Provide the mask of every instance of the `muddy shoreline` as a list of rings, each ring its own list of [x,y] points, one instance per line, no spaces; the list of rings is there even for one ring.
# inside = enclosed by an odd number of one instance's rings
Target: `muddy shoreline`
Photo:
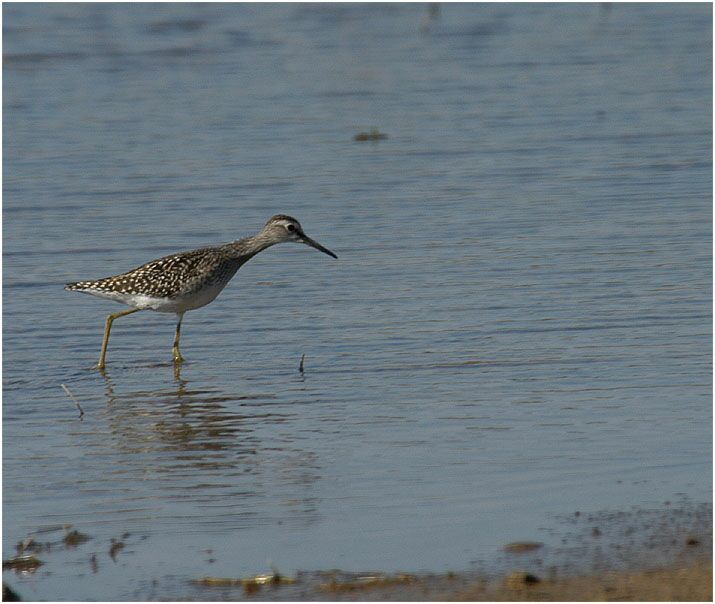
[[[442,573],[318,570],[282,574],[277,568],[253,577],[210,576],[198,570],[193,577],[156,577],[149,586],[129,582],[123,600],[246,601],[487,601],[712,601],[712,503],[694,504],[685,500],[674,504],[667,502],[658,509],[634,508],[628,511],[574,512],[566,516],[556,516],[557,528],[544,532],[544,541],[505,542],[499,554],[488,560],[472,562],[469,568]],[[4,582],[23,599],[32,599],[33,583],[42,582],[44,564],[71,577],[70,565],[55,558],[70,554],[87,559],[93,574],[102,573],[102,567],[97,567],[97,552],[92,551],[95,540],[68,524],[51,532],[39,533],[18,544],[18,552],[3,561]],[[127,533],[112,541],[109,556],[131,567],[134,547],[151,547],[151,539],[132,541],[132,536]],[[57,594],[57,600],[74,599],[72,593]],[[83,575],[78,573],[74,580],[81,583]],[[36,565],[28,565],[28,559],[36,560]]]

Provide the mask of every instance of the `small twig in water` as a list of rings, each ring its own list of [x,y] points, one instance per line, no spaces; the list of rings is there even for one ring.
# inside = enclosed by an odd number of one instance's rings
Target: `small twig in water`
[[[79,418],[81,422],[83,419],[84,412],[79,402],[78,401],[65,384],[61,384],[61,386],[64,390],[68,396],[76,405],[79,411]]]
[[[305,355],[304,353],[301,357],[299,368],[299,371],[301,375],[304,374],[304,363]]]

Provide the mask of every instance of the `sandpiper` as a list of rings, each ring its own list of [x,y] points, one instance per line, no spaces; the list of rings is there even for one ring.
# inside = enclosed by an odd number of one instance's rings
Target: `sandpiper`
[[[105,367],[105,358],[112,323],[117,318],[142,310],[177,314],[177,323],[172,352],[175,364],[183,361],[179,348],[180,330],[184,313],[207,305],[217,297],[241,266],[257,254],[275,244],[287,242],[303,243],[337,259],[335,254],[306,235],[297,219],[281,214],[272,216],[257,235],[240,239],[224,245],[201,248],[169,255],[149,262],[122,274],[97,280],[68,283],[64,288],[69,291],[77,291],[116,301],[132,308],[107,316],[98,367],[102,371]]]

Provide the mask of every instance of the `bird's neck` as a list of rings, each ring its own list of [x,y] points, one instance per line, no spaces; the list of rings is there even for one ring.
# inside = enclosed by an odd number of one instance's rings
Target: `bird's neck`
[[[230,243],[226,245],[231,256],[242,263],[244,263],[260,252],[275,244],[275,241],[261,233],[254,236],[243,238]]]

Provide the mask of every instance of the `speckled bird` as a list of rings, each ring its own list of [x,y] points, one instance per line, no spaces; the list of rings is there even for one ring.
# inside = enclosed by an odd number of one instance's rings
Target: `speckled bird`
[[[184,361],[179,349],[180,330],[184,313],[204,306],[213,301],[224,288],[242,265],[260,252],[276,244],[290,242],[305,244],[337,259],[335,254],[306,235],[297,219],[280,214],[271,217],[259,233],[224,245],[202,248],[173,254],[151,261],[125,273],[93,281],[81,281],[66,284],[65,289],[116,301],[132,308],[107,316],[98,367],[102,371],[105,367],[105,358],[112,322],[117,318],[142,310],[150,310],[163,313],[173,313],[178,317],[172,353],[175,364]]]

